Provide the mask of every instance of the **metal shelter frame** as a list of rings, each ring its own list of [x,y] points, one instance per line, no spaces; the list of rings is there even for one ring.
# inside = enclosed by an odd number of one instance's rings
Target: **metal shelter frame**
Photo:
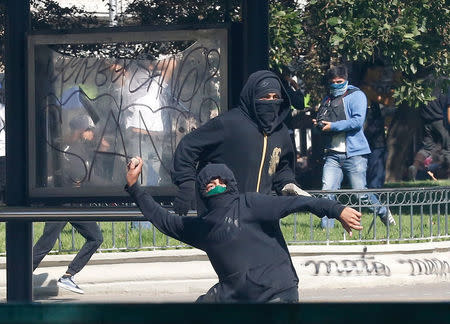
[[[27,164],[22,162],[27,160],[28,119],[27,121],[27,37],[30,32],[30,0],[20,0],[8,1],[0,0],[6,11],[6,27],[5,31],[6,43],[6,71],[5,75],[6,87],[6,123],[7,127],[6,138],[6,166],[7,170],[6,185],[6,203],[9,208],[19,209],[29,207]],[[238,53],[231,62],[232,78],[236,88],[241,86],[243,80],[250,74],[255,71],[268,68],[268,0],[242,0],[242,25],[235,28],[231,33],[234,40],[234,49],[231,55]],[[0,217],[0,221],[6,221],[7,287],[7,302],[32,303],[32,221],[38,219],[31,217],[17,217],[19,214],[9,213],[15,217]],[[40,212],[39,220],[73,220],[85,217],[80,215],[76,216],[64,209],[57,209],[54,214]],[[95,214],[88,216],[90,220],[115,220],[114,216]],[[132,220],[139,216],[132,213],[121,216],[121,220]],[[238,98],[236,91],[231,90],[234,98]],[[114,33],[114,28],[108,32]]]

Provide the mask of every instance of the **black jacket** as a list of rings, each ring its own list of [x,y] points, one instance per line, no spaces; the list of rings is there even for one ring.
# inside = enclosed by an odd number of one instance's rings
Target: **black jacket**
[[[145,216],[163,233],[206,252],[220,281],[210,289],[207,294],[201,297],[199,301],[216,302],[266,302],[281,292],[298,286],[298,279],[279,225],[280,219],[294,212],[308,211],[320,216],[327,215],[337,218],[345,207],[332,200],[301,196],[271,196],[254,193],[239,194],[233,174],[225,165],[209,164],[198,175],[198,187],[203,191],[206,185],[212,178],[221,177],[227,185],[227,190],[221,194],[203,199],[208,210],[202,217],[180,217],[163,208],[153,200],[151,196],[136,184],[127,189]]]
[[[378,148],[382,148],[386,147],[386,142],[384,124],[384,118],[381,112],[380,107],[378,103],[374,102],[368,107],[366,116],[366,120],[364,126],[364,134],[369,144],[371,151]]]
[[[287,127],[282,123],[289,112],[290,101],[285,89],[282,87],[283,102],[280,109],[278,117],[274,123],[271,131],[267,135],[262,131],[262,127],[255,110],[255,85],[265,77],[274,77],[280,80],[275,74],[269,71],[258,71],[249,77],[241,93],[239,106],[214,118],[196,130],[186,135],[177,146],[174,157],[174,166],[172,172],[172,179],[176,186],[186,181],[195,181],[198,161],[198,170],[202,169],[207,163],[222,163],[227,165],[233,172],[237,180],[240,192],[253,192],[270,193],[273,188],[279,193],[285,184],[295,182],[294,168],[295,154]]]
[[[425,123],[430,123],[437,120],[442,120],[444,116],[447,116],[446,112],[449,102],[450,90],[446,93],[441,93],[439,88],[433,91],[433,95],[437,98],[432,101],[427,103],[427,105],[422,106],[421,109],[420,114]]]

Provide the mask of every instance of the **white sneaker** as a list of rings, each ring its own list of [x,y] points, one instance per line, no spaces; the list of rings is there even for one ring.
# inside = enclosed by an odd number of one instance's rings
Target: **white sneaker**
[[[57,283],[58,287],[60,287],[71,291],[76,293],[83,294],[84,294],[84,292],[73,280],[73,276],[68,277],[64,277],[59,278]]]
[[[392,215],[390,210],[388,209],[387,208],[387,213],[384,217],[380,217],[381,220],[386,227],[388,226],[387,223],[388,221],[390,226],[395,226],[396,224],[395,220]]]

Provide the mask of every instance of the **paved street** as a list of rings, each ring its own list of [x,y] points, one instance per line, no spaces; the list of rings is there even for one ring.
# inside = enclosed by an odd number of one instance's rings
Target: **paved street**
[[[421,244],[409,245],[370,246],[365,254],[361,256],[362,246],[291,246],[292,260],[299,277],[300,301],[310,303],[341,302],[450,302],[450,269],[448,265],[450,258],[450,242],[434,242]],[[218,281],[217,277],[204,252],[193,249],[107,253],[97,253],[83,270],[75,276],[75,282],[86,292],[82,296],[57,287],[56,281],[66,271],[68,262],[73,259],[73,255],[49,255],[33,274],[35,301],[46,303],[101,303],[106,302],[129,303],[161,303],[194,302],[198,296],[204,293]],[[3,258],[0,263],[0,302],[6,299],[6,271]]]
[[[450,302],[450,283],[438,283],[434,284],[424,284],[404,286],[361,288],[343,288],[329,289],[325,288],[313,289],[305,289],[300,291],[301,302],[312,302],[316,303],[333,302],[444,302],[442,301]],[[137,295],[131,292],[103,295],[105,294],[95,294],[83,295],[75,294],[69,295],[65,294],[61,297],[56,296],[40,296],[35,302],[68,303],[76,302],[89,303],[101,303],[105,302],[122,303],[186,303],[194,302],[198,295],[197,293],[185,293],[181,294],[161,293],[157,295],[151,294],[146,294],[141,291]]]
[[[300,291],[300,297],[303,302],[413,302],[426,302],[445,301],[450,302],[450,283],[438,283],[434,284],[424,284],[404,286],[398,286],[363,288],[346,288],[328,289],[324,288],[318,289],[311,289]]]

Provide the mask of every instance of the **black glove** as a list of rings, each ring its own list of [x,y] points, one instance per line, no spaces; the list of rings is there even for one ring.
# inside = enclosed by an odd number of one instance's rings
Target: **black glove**
[[[178,186],[178,190],[175,199],[173,203],[173,208],[175,212],[181,216],[186,215],[190,209],[196,209],[195,181],[187,181],[182,183]]]

